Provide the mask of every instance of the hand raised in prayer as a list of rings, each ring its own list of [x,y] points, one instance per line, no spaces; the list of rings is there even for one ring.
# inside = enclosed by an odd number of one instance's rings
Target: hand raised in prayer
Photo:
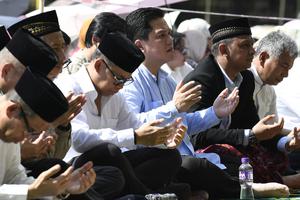
[[[228,90],[227,88],[222,91],[218,96],[214,102],[213,104],[213,108],[217,116],[220,118],[226,117],[233,113],[239,102],[239,94],[238,96],[239,91],[237,87],[231,92],[232,93],[228,95]]]
[[[79,95],[74,95],[74,93],[69,93],[71,94],[68,94],[66,98],[67,98],[69,105],[68,111],[66,112],[55,120],[52,124],[55,128],[56,127],[60,125],[65,126],[69,125],[68,124],[77,114],[81,112],[82,108],[86,101],[85,97],[83,94]]]
[[[21,143],[21,156],[22,160],[24,160],[32,158],[43,158],[44,156],[55,142],[53,137],[47,136],[46,138],[45,136],[45,132],[42,132],[42,133],[38,135],[34,135],[28,134]]]
[[[88,162],[85,164],[80,168],[79,168],[72,172],[69,182],[69,183],[67,187],[66,192],[72,194],[79,194],[87,191],[94,183],[96,178],[96,174],[92,167],[93,167],[93,163],[92,162]]]
[[[73,170],[73,167],[69,167],[66,171],[57,177],[55,178],[50,178],[54,175],[59,172],[61,168],[60,167],[59,165],[55,165],[48,170],[41,173],[34,182],[30,185],[29,184],[28,193],[28,199],[35,199],[47,196],[56,196],[65,192],[69,182],[70,176]]]
[[[172,125],[174,127],[173,130],[173,131],[166,139],[165,146],[166,144],[167,148],[173,149],[178,147],[181,143],[184,137],[187,130],[187,128],[186,126],[182,124],[182,118],[177,118]]]
[[[167,137],[173,132],[173,126],[171,125],[161,126],[163,123],[164,119],[153,120],[152,122],[143,124],[142,126],[135,130],[135,138],[136,144],[140,144],[148,146],[152,146],[160,144],[164,144],[164,141],[165,143]]]
[[[267,115],[267,116],[260,120],[252,129],[253,132],[257,140],[261,141],[270,139],[277,135],[281,133],[283,128],[284,122],[283,118],[280,118],[279,121],[274,123],[270,124],[270,122],[274,121],[275,115]]]
[[[300,149],[300,127],[296,128],[295,126],[294,129],[288,134],[288,138],[289,137],[293,138],[287,143],[286,148],[288,151],[292,151],[295,150]]]
[[[184,112],[188,111],[190,107],[201,100],[201,85],[197,84],[195,81],[191,81],[185,84],[184,85],[182,81],[177,85],[175,92],[173,96],[173,101],[179,113],[180,112]]]

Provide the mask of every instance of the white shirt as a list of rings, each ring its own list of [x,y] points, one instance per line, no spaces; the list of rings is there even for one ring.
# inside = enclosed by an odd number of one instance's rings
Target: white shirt
[[[74,157],[83,153],[94,147],[103,141],[112,143],[120,147],[124,151],[130,149],[135,149],[136,147],[134,143],[134,129],[140,127],[142,123],[137,119],[134,113],[130,112],[122,94],[120,93],[110,96],[101,96],[101,115],[98,114],[98,110],[94,101],[98,95],[85,67],[82,67],[78,72],[69,76],[63,75],[58,77],[55,82],[61,90],[65,93],[72,91],[76,94],[84,93],[86,96],[87,101],[83,107],[82,111],[71,121],[72,129],[71,140],[72,142],[71,147],[64,160],[68,161]]]
[[[28,185],[29,185],[35,181],[32,177],[27,177],[25,170],[25,168],[21,165],[20,160],[20,145],[12,143],[5,143],[0,139],[0,161],[1,159],[0,166],[0,199],[3,200],[13,199],[14,200],[27,200]]]
[[[184,77],[192,71],[193,71],[193,68],[186,62],[184,62],[184,65],[179,67],[175,68],[175,70],[174,70],[169,67],[167,63],[163,65],[162,65],[161,69],[162,69],[169,74],[169,76],[173,78],[176,83],[178,83],[182,80],[183,80]]]
[[[300,98],[300,89],[299,91],[300,84],[300,80],[299,76],[300,72],[300,58],[298,57],[297,57],[294,62],[292,69],[289,71],[289,75],[286,79],[276,86],[274,86],[275,91],[277,96],[277,109],[278,115],[284,117],[285,121],[284,126],[284,128],[290,130],[294,128],[295,127],[299,127],[300,125],[300,108],[299,104]]]
[[[276,116],[277,117],[273,120],[278,122],[278,118],[276,106],[276,95],[274,90],[272,86],[264,84],[259,75],[254,65],[250,69],[254,76],[255,82],[255,87],[253,95],[253,99],[260,119],[261,119],[268,115],[275,114]]]

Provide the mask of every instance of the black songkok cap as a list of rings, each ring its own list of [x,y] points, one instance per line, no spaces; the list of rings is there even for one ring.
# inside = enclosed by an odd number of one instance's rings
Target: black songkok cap
[[[219,41],[224,39],[236,37],[242,35],[251,35],[251,30],[247,18],[239,18],[235,19],[224,21],[221,22],[210,26],[209,30],[212,38],[212,42],[215,43]]]
[[[57,65],[58,59],[54,51],[44,42],[40,39],[36,37],[26,30],[24,29],[19,29],[13,36],[12,38],[6,46],[6,47],[25,67],[30,66],[32,71],[39,73],[45,76],[47,76],[50,71]]]
[[[128,38],[120,33],[116,32],[117,33],[107,33],[102,39],[98,47],[99,50],[113,63],[127,72],[131,73],[143,62],[145,58],[144,55],[139,48],[134,45]]]
[[[16,33],[18,29],[23,28],[29,31],[34,35],[38,37],[49,34],[49,33],[56,32],[60,31],[60,29],[57,15],[55,10],[47,12],[46,12],[27,18],[24,19],[14,24],[7,29],[11,36],[12,36]]]
[[[10,40],[10,37],[7,32],[4,26],[0,26],[0,50],[2,50]]]
[[[44,120],[48,122],[53,122],[57,118],[63,114],[68,110],[68,102],[62,93],[52,81],[45,77],[39,74],[35,74],[30,71],[30,68],[26,68],[25,72],[23,74],[18,82],[15,87],[15,90],[26,104],[38,115]]]

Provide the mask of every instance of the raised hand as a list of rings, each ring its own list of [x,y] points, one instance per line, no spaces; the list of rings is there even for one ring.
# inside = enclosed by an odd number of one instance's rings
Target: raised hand
[[[173,129],[172,125],[168,125],[161,127],[161,123],[162,124],[164,120],[162,119],[158,119],[160,120],[155,120],[149,123],[146,123],[142,125],[142,126],[135,130],[135,136],[136,144],[140,144],[148,146],[152,146],[160,144],[163,144],[166,140],[167,137],[172,133]]]
[[[92,162],[88,162],[85,164],[80,168],[79,168],[72,172],[68,185],[66,189],[66,192],[72,194],[79,194],[87,191],[94,183],[96,178],[96,174],[92,167],[93,167],[93,163]]]
[[[69,93],[66,98],[67,98],[69,105],[68,111],[66,112],[55,120],[52,124],[55,128],[56,127],[60,125],[66,126],[77,114],[81,112],[82,108],[86,101],[85,97],[83,94],[79,95],[74,95],[74,93]]]
[[[294,128],[288,135],[288,137],[292,137],[292,138],[288,144],[287,143],[286,147],[288,151],[292,151],[295,150],[300,149],[300,134],[299,136],[300,131],[300,127],[296,128],[295,126]]]
[[[53,179],[49,177],[51,177],[55,174],[60,170],[60,165],[56,165],[54,166],[48,170],[41,173],[35,181],[30,185],[29,184],[28,193],[28,199],[34,199],[47,196],[56,196],[61,193],[65,192],[67,186],[69,182],[70,176],[72,172],[73,168],[69,167],[66,171],[59,176]]]
[[[253,132],[257,140],[261,141],[270,139],[277,135],[281,133],[283,128],[284,122],[283,118],[280,118],[279,121],[272,124],[269,123],[273,121],[275,121],[274,120],[276,116],[274,115],[267,115],[267,116],[260,120],[252,129]]]
[[[239,91],[237,87],[235,87],[233,91],[228,96],[228,89],[226,88],[221,92],[215,100],[213,104],[213,107],[216,114],[219,118],[227,117],[228,116],[232,113],[233,113],[239,102],[239,94],[238,96]]]
[[[21,143],[21,156],[24,160],[32,158],[41,158],[44,156],[54,143],[54,138],[49,136],[45,138],[44,134],[46,133],[44,132],[40,134],[36,136],[37,135],[32,135],[28,134]]]
[[[167,138],[165,144],[167,147],[168,148],[172,149],[178,147],[181,143],[184,138],[185,134],[187,130],[187,128],[186,126],[182,124],[182,118],[177,118],[172,125],[174,127],[173,129],[173,133],[170,134]]]
[[[184,112],[188,111],[189,108],[201,100],[201,85],[197,84],[196,83],[195,81],[191,81],[185,84],[184,85],[182,81],[177,85],[175,92],[173,96],[173,100],[178,112]]]

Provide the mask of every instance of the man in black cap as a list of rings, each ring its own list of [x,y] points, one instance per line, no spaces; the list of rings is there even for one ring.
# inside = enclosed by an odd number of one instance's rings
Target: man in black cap
[[[139,117],[145,120],[161,115],[169,117],[179,115],[184,116],[184,120],[188,125],[188,134],[192,135],[222,122],[230,113],[234,111],[234,107],[236,98],[229,98],[236,96],[232,95],[226,96],[226,89],[220,94],[221,90],[214,99],[214,104],[207,109],[191,113],[186,113],[193,104],[201,100],[202,96],[200,87],[194,86],[195,82],[191,81],[185,84],[179,83],[176,88],[176,83],[160,69],[160,66],[172,59],[172,43],[171,32],[164,19],[164,12],[157,8],[140,8],[130,13],[126,18],[129,28],[129,33],[130,37],[143,52],[145,56],[145,60],[137,70],[133,73],[134,83],[125,87],[123,92],[125,97],[133,112],[139,113]],[[195,151],[188,137],[185,137],[182,143],[178,148],[182,155],[182,164],[177,176],[177,180],[190,184],[193,191],[204,190],[208,191],[211,198],[239,197],[240,187],[238,180],[226,173],[218,155],[214,153],[204,154]],[[260,190],[269,192],[273,190],[273,186]],[[255,185],[255,193],[259,185]],[[264,195],[274,195],[270,193],[264,193]]]
[[[228,131],[225,126],[220,125],[223,129],[213,128],[198,134],[194,138],[194,144],[195,148],[202,148],[208,145],[213,144],[225,143],[235,145],[244,153],[248,151],[253,151],[252,146],[258,146],[257,141],[265,141],[260,144],[272,152],[277,152],[277,145],[278,138],[276,135],[280,134],[283,124],[282,120],[273,124],[267,124],[268,120],[274,117],[269,116],[259,121],[259,120],[253,100],[254,80],[252,73],[246,69],[250,67],[255,52],[252,46],[253,44],[250,27],[246,18],[239,18],[231,20],[225,21],[211,26],[209,29],[212,36],[212,55],[200,62],[193,72],[186,76],[184,82],[195,81],[202,85],[202,100],[193,106],[192,111],[204,109],[212,105],[213,101],[219,92],[226,88],[231,92],[235,87],[239,87],[240,102],[236,109],[231,116],[231,122]],[[230,172],[233,176],[237,176],[238,172],[237,170],[240,163],[239,157],[235,156],[224,155],[221,154],[224,163],[228,165],[231,170]],[[282,183],[281,176],[273,175],[272,179],[267,179],[263,180],[258,178],[261,173],[255,173],[255,180],[265,182],[277,182]],[[264,173],[274,173],[268,170]],[[282,145],[285,149],[285,144],[278,143]],[[226,160],[226,156],[231,158]],[[257,187],[254,184],[254,189]]]
[[[176,135],[174,140],[166,145],[170,148],[175,148],[180,142],[185,131],[185,126],[177,126],[174,133],[171,125],[159,127],[163,120],[157,120],[143,125],[128,108],[122,95],[118,92],[124,85],[132,82],[131,74],[144,59],[142,52],[137,48],[126,37],[119,33],[107,33],[103,38],[95,53],[91,62],[86,67],[82,67],[78,72],[68,77],[60,77],[56,82],[61,89],[66,92],[70,90],[79,93],[86,94],[87,102],[83,107],[83,111],[72,120],[72,146],[65,159],[75,159],[75,166],[80,165],[88,160],[92,160],[96,164],[109,165],[116,166],[122,170],[126,183],[123,193],[146,194],[151,193],[151,189],[156,191],[169,184],[179,167],[181,160],[177,150],[173,149],[162,149],[146,147],[136,149],[138,145],[152,146],[165,143],[169,134],[173,133]],[[120,147],[125,152],[121,154]],[[75,158],[82,153],[79,159]],[[177,125],[177,121],[172,125]]]
[[[61,71],[64,63],[66,59],[65,53],[65,49],[66,43],[64,39],[64,35],[60,28],[56,12],[55,10],[46,12],[26,18],[14,24],[7,29],[12,37],[20,28],[24,28],[30,32],[34,35],[38,37],[50,46],[54,50],[58,57],[58,62],[56,66],[48,73],[48,78],[52,79],[56,77]]]
[[[68,103],[66,99],[57,87],[49,79],[45,78],[38,74],[33,74],[28,67],[18,82],[14,90],[11,90],[0,98],[1,113],[0,134],[0,157],[1,161],[0,166],[0,199],[34,199],[47,196],[55,196],[64,193],[69,193],[76,194],[84,192],[94,183],[96,175],[92,168],[92,162],[87,163],[81,168],[73,172],[72,167],[68,168],[63,174],[53,179],[48,179],[60,170],[60,166],[56,165],[39,176],[36,180],[31,177],[27,177],[24,168],[20,163],[20,147],[17,143],[23,136],[25,132],[30,132],[31,130],[40,131],[47,129],[55,119],[68,110]],[[9,142],[15,142],[16,144],[3,142],[2,140]]]

